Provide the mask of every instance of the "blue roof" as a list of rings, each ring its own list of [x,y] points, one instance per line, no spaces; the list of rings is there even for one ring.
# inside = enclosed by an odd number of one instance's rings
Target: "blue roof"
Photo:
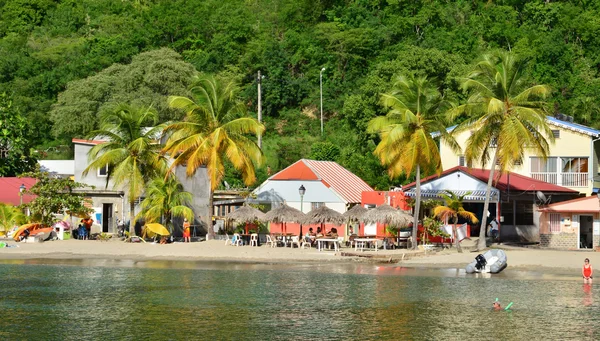
[[[546,116],[549,124],[550,124],[566,129],[574,131],[588,135],[594,137],[600,137],[600,131],[587,126],[572,122],[560,120],[552,116]],[[452,132],[458,125],[454,125],[445,129],[448,133]],[[430,134],[433,138],[440,137],[440,132],[434,132]]]
[[[560,120],[556,118],[551,116],[546,116],[549,123],[560,127],[578,132],[595,137],[600,136],[600,131],[577,123]]]

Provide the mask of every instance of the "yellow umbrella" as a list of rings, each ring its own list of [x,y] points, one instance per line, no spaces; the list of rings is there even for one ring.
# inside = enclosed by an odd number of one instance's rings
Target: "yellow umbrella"
[[[20,228],[16,230],[13,235],[13,239],[16,241],[19,241],[19,237],[25,230],[29,230],[33,231],[34,230],[42,227],[43,226],[39,223],[29,223],[31,224],[26,224],[19,227]]]
[[[149,235],[147,236],[152,237],[155,235],[167,236],[170,235],[169,231],[162,225],[158,223],[149,223],[145,225],[143,236],[144,235]]]

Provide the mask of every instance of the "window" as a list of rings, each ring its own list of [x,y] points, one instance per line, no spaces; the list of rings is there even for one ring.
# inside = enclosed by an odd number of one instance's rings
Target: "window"
[[[554,138],[560,138],[560,130],[552,130],[552,135],[553,133]]]
[[[322,202],[312,202],[311,205],[311,210],[313,210],[318,208],[325,205],[324,204],[323,202]]]
[[[555,173],[558,171],[557,166],[557,157],[549,157],[545,160],[540,157],[531,157],[531,172],[534,173],[544,172],[545,173]]]
[[[106,165],[106,166],[99,169],[98,170],[98,176],[101,177],[107,177],[108,175],[108,165]]]
[[[560,213],[550,213],[550,217],[549,221],[550,225],[550,232],[560,232]]]
[[[460,166],[464,167],[466,163],[465,161],[465,157],[464,155],[460,155],[458,158],[458,166]]]
[[[562,173],[588,173],[588,158],[572,157],[561,157],[562,169]]]

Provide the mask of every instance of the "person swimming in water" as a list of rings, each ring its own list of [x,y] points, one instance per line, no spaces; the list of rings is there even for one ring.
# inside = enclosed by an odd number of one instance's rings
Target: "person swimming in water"
[[[493,310],[498,311],[502,310],[502,308],[499,301],[495,301],[493,304]]]

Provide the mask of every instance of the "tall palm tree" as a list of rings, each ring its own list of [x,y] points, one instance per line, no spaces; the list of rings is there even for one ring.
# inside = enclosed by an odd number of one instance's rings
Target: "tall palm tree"
[[[141,210],[137,217],[143,217],[146,222],[161,222],[168,228],[171,233],[173,232],[172,218],[179,217],[187,218],[191,222],[195,215],[189,206],[192,201],[192,194],[184,190],[183,186],[178,180],[174,174],[170,173],[165,177],[157,177],[150,182],[146,190],[146,197],[141,203]]]
[[[446,130],[443,117],[444,110],[451,105],[446,101],[432,82],[425,77],[400,76],[389,93],[381,94],[381,104],[390,111],[384,116],[377,117],[370,121],[367,130],[371,133],[378,133],[381,140],[374,152],[383,165],[387,166],[390,177],[395,177],[403,173],[408,175],[416,171],[416,200],[413,224],[413,247],[417,247],[417,233],[421,199],[420,188],[421,168],[432,169],[439,173],[442,169],[438,146],[431,134],[438,132],[446,143],[454,149],[458,148],[456,143]]]
[[[472,131],[471,136],[467,139],[465,149],[465,159],[468,165],[478,158],[483,168],[491,161],[480,231],[478,250],[485,248],[485,233],[491,188],[496,166],[498,166],[500,174],[511,168],[517,162],[522,162],[525,148],[530,149],[545,159],[548,153],[549,143],[555,140],[547,123],[544,99],[552,92],[548,85],[530,85],[524,76],[525,62],[509,52],[498,52],[484,55],[462,83],[463,88],[471,93],[466,102],[451,112],[450,118],[454,119],[459,115],[466,114],[466,119],[453,130],[453,135],[466,131]]]
[[[124,188],[127,193],[127,198],[130,205],[130,234],[135,235],[135,202],[143,193],[147,182],[158,176],[164,176],[168,168],[167,160],[160,152],[161,148],[158,139],[164,128],[164,125],[155,125],[158,119],[158,113],[151,108],[139,108],[124,104],[120,104],[113,109],[103,114],[101,118],[100,128],[90,134],[90,138],[99,138],[107,141],[93,147],[88,154],[90,162],[82,174],[86,175],[90,170],[95,170],[108,168],[107,186],[112,178],[114,188]]]
[[[442,206],[442,205],[435,207],[433,212],[435,216],[443,220],[452,220],[453,226],[453,231],[456,247],[458,252],[462,253],[462,249],[458,238],[457,229],[457,223],[459,217],[470,220],[473,223],[477,223],[478,219],[475,214],[464,209],[463,204],[464,197],[472,193],[468,192],[462,195],[457,195],[451,191],[446,190],[446,194],[441,194],[446,205]]]
[[[171,169],[180,165],[185,166],[187,176],[193,176],[198,168],[206,167],[210,184],[209,207],[211,211],[206,218],[207,227],[212,226],[212,212],[213,192],[219,185],[224,175],[224,163],[226,159],[239,171],[245,184],[250,185],[256,181],[255,169],[262,161],[263,155],[261,150],[256,143],[248,134],[256,135],[261,134],[265,129],[263,125],[247,114],[246,105],[237,98],[239,88],[233,81],[223,80],[218,80],[210,76],[202,76],[194,84],[191,89],[192,99],[184,97],[174,96],[169,98],[169,105],[173,108],[183,109],[186,113],[183,121],[170,124],[165,131],[169,138],[164,148],[174,159]],[[208,228],[209,237],[213,237],[214,231]]]

